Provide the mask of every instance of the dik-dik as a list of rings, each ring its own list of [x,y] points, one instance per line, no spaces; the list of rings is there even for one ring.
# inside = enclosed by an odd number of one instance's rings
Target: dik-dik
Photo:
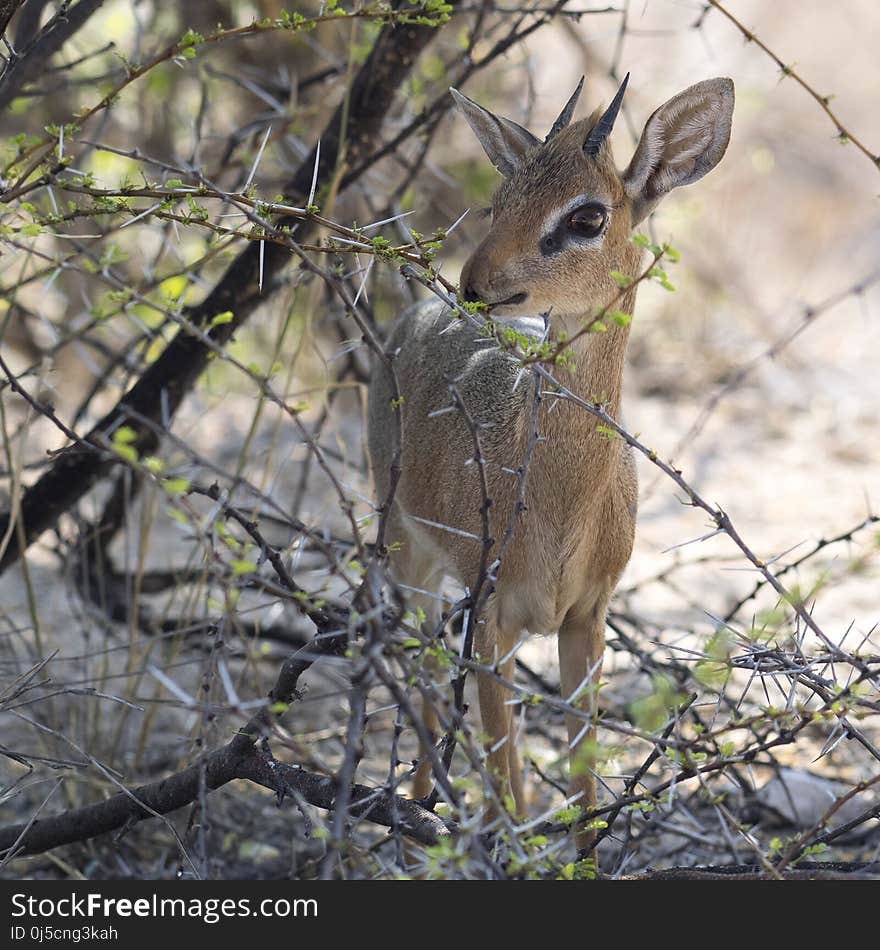
[[[510,692],[500,680],[514,680],[514,648],[523,632],[557,634],[562,698],[592,712],[603,655],[605,618],[610,596],[631,555],[637,511],[637,482],[633,456],[624,442],[597,430],[597,419],[569,399],[542,398],[537,419],[538,441],[530,437],[535,391],[519,360],[436,299],[410,308],[396,322],[386,344],[402,398],[401,471],[386,532],[394,575],[428,616],[431,630],[441,615],[436,600],[426,596],[446,574],[472,586],[477,576],[483,540],[481,467],[488,485],[490,561],[501,551],[494,589],[476,629],[474,645],[478,657],[500,675],[478,674],[478,696],[490,767],[502,795],[512,795],[519,813],[526,813]],[[621,384],[629,327],[608,322],[607,332],[575,335],[621,292],[612,270],[636,279],[642,256],[631,232],[672,188],[698,181],[722,159],[729,140],[735,93],[731,79],[715,78],[691,86],[658,108],[649,118],[629,165],[621,173],[614,162],[609,137],[624,95],[626,79],[606,111],[572,122],[580,85],[543,141],[512,121],[493,114],[453,89],[453,98],[503,180],[494,196],[490,230],[465,264],[460,284],[463,300],[483,302],[491,319],[539,337],[549,316],[551,335],[572,337],[572,369],[554,371],[568,390],[585,400],[602,402],[613,419],[620,419]],[[369,447],[379,500],[388,496],[394,429],[393,390],[386,364],[376,363],[369,390]],[[583,716],[567,715],[571,793],[586,813],[596,804],[596,779],[589,766],[591,733]],[[525,510],[516,511],[522,466],[530,444],[532,449],[525,477]],[[426,795],[431,774],[424,764],[416,775],[415,795]],[[614,307],[631,315],[636,300],[634,285]],[[474,427],[478,432],[483,463],[475,464]],[[467,415],[454,408],[450,382]],[[436,717],[426,708],[427,728],[436,729]],[[581,847],[591,839],[588,832],[578,836]],[[515,527],[502,549],[502,541],[511,523]]]

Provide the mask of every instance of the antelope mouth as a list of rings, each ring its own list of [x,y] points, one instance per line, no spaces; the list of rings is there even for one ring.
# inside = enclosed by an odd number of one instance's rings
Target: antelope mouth
[[[488,304],[489,308],[492,309],[504,306],[515,306],[524,303],[527,298],[527,294],[523,292],[512,295],[505,299],[493,302]]]

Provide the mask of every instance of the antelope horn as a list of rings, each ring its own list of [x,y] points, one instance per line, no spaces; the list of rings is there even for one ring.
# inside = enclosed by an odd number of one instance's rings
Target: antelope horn
[[[595,157],[612,130],[620,108],[629,78],[628,72],[612,102],[591,131],[583,147],[584,152],[588,155]]]
[[[569,124],[575,109],[584,84],[584,77],[582,76],[576,88],[552,126],[545,139],[545,143],[550,141],[555,135]]]

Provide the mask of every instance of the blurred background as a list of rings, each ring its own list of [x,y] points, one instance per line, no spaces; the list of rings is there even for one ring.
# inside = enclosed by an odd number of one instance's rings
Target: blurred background
[[[685,1],[456,4],[399,89],[375,147],[402,139],[345,190],[341,170],[315,183],[322,216],[347,228],[397,218],[369,232],[400,246],[463,219],[441,245],[441,274],[451,282],[488,225],[481,215],[499,179],[445,93],[450,84],[543,137],[582,74],[587,76],[578,116],[609,100],[626,71],[632,78],[612,144],[623,168],[652,110],[689,85],[717,74],[735,80],[737,100],[731,144],[721,165],[695,187],[674,192],[646,225],[652,237],[679,250],[671,294],[650,283],[640,289],[625,379],[625,425],[729,517],[756,556],[782,571],[829,639],[849,655],[877,657],[880,460],[880,257],[877,5],[871,2],[729,0],[722,5]],[[106,770],[130,783],[157,778],[223,738],[272,685],[278,659],[311,633],[295,604],[249,576],[265,569],[240,538],[224,545],[214,501],[186,491],[218,481],[282,551],[311,595],[343,598],[360,575],[350,549],[353,520],[370,539],[375,510],[363,441],[364,385],[370,356],[345,306],[291,254],[291,266],[260,288],[262,302],[190,390],[155,454],[174,489],[131,469],[97,484],[0,577],[0,678],[4,744],[17,756],[0,761],[7,821],[24,821],[49,796],[48,811],[85,804],[111,787]],[[383,28],[379,19],[328,16],[311,30],[228,31],[285,15],[276,1],[175,3],[105,0],[34,70],[15,62],[66,4],[28,0],[7,29],[7,64],[0,80],[0,138],[7,195],[0,209],[0,349],[17,382],[80,435],[89,431],[169,344],[186,307],[200,303],[243,248],[251,224],[236,204],[182,196],[166,207],[152,191],[206,181],[221,191],[279,202]],[[643,709],[698,688],[709,725],[729,714],[821,702],[815,687],[789,670],[764,677],[746,663],[755,643],[801,658],[823,648],[765,584],[755,569],[658,468],[639,458],[641,501],[635,553],[613,604],[604,696],[609,716],[648,729]],[[854,713],[867,743],[839,741],[847,731],[832,716],[735,775],[712,774],[744,825],[705,815],[687,795],[651,826],[628,826],[609,865],[619,871],[689,861],[719,863],[733,833],[767,851],[778,823],[808,829],[771,797],[783,768],[841,784],[812,789],[822,802],[877,775],[877,695],[869,677],[866,704]],[[131,831],[111,856],[103,838],[11,864],[9,873],[56,876],[89,869],[128,876],[164,876],[197,866],[208,876],[309,874],[323,855],[321,841],[272,807],[268,794],[217,792],[213,845],[200,840],[190,863],[160,823]],[[349,672],[341,660],[308,671],[308,690],[283,741],[293,760],[332,775],[343,753]],[[57,427],[4,384],[2,508],[12,510],[70,440]],[[315,250],[312,257],[346,284],[380,337],[399,309],[428,292],[391,262]],[[538,803],[551,807],[565,764],[560,719],[535,717],[525,723]],[[358,781],[383,783],[396,710],[375,693]],[[617,794],[651,747],[619,733],[604,736],[606,796]],[[29,153],[48,134],[69,161],[62,178],[17,194]],[[554,645],[537,639],[521,650],[523,682],[555,688]],[[394,859],[373,856],[368,829],[363,850],[348,858],[348,874],[393,874]],[[826,659],[814,668],[828,690],[845,691],[855,668]],[[88,540],[116,499],[123,510],[97,563]],[[845,855],[876,859],[876,816]],[[291,521],[296,518],[337,551],[334,570]],[[126,81],[114,102],[73,128],[74,116]],[[134,76],[189,31],[203,39]],[[720,678],[693,674],[707,658],[725,670]],[[679,664],[671,684],[657,686],[659,666]],[[15,684],[39,666],[24,704]],[[233,673],[234,698],[219,670],[226,662]],[[296,11],[312,17],[325,8],[306,3]],[[756,739],[735,733],[745,751]],[[732,855],[754,858],[750,843]],[[295,841],[281,846],[269,828]]]

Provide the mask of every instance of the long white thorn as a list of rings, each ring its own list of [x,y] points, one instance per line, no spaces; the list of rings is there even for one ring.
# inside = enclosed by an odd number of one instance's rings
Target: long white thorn
[[[365,286],[375,260],[375,258],[371,257],[368,264],[365,269],[361,282],[356,295],[353,301],[352,308],[356,307],[363,292],[366,300]]]
[[[394,216],[375,222],[365,225],[361,229],[363,232],[386,224],[393,223],[415,213],[415,211],[410,211],[406,212],[402,212]]]
[[[469,209],[465,209],[455,222],[448,228],[446,230],[447,237],[461,222],[466,216],[469,212]]]
[[[307,204],[307,208],[313,206],[314,198],[316,190],[321,150],[321,144],[319,139],[316,148],[316,155],[311,186]]]
[[[269,137],[272,129],[271,124],[266,130],[263,139],[248,176],[241,190],[242,192],[246,192],[252,181],[256,173]]]

